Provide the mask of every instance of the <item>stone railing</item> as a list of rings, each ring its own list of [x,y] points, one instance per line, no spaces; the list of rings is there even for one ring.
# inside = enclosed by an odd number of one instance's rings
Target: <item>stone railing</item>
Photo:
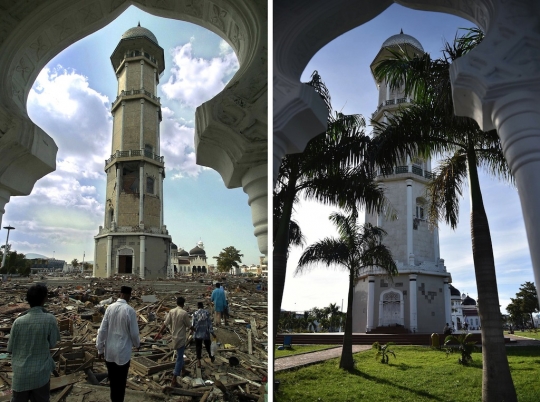
[[[151,151],[147,150],[143,150],[137,149],[139,150],[116,151],[116,153],[111,155],[111,157],[105,161],[105,167],[114,160],[118,158],[137,157],[143,156],[161,163],[164,163],[164,157],[156,154]]]
[[[120,94],[117,97],[112,103],[111,105],[111,109],[115,109],[114,108],[119,101],[121,101],[122,97],[126,96],[137,95],[145,95],[158,103],[160,103],[160,97],[158,97],[143,88],[142,89],[122,90]]]
[[[377,176],[387,176],[395,174],[412,173],[430,180],[433,179],[433,173],[416,166],[410,165],[411,169],[409,171],[409,166],[397,166],[393,168],[387,169],[380,169]]]
[[[377,114],[384,108],[388,106],[390,106],[398,104],[410,103],[412,101],[410,98],[404,97],[405,98],[400,98],[387,100],[379,105],[376,110],[372,113],[372,119],[374,119]]]

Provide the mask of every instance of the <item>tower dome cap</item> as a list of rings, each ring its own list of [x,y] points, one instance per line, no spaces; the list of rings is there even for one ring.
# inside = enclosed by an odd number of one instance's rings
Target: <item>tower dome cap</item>
[[[137,26],[129,29],[122,35],[121,39],[126,39],[138,37],[146,37],[152,41],[157,44],[159,44],[157,39],[155,35],[149,30],[145,28],[140,26],[140,22]]]
[[[404,34],[402,29],[399,34],[394,35],[390,37],[382,44],[381,48],[389,47],[394,46],[398,46],[408,44],[424,52],[424,50],[420,42],[415,38],[407,34]]]

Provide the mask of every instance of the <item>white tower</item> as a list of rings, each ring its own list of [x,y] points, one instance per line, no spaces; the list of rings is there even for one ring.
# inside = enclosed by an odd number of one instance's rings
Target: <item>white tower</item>
[[[398,267],[399,275],[391,279],[379,270],[362,272],[355,291],[353,331],[358,332],[371,331],[378,327],[382,331],[393,331],[390,327],[400,327],[411,332],[425,332],[440,331],[446,322],[451,320],[449,283],[451,279],[439,254],[438,229],[429,226],[426,220],[427,208],[429,201],[426,197],[426,185],[431,178],[431,161],[408,157],[388,172],[379,172],[377,181],[397,214],[397,220],[388,219],[382,215],[366,214],[365,221],[382,228],[388,233],[383,241],[391,250]],[[371,118],[377,121],[385,121],[385,116],[410,103],[411,99],[406,97],[401,89],[392,90],[385,81],[376,83],[379,90],[378,106]],[[422,45],[414,37],[401,33],[388,38],[370,66],[372,73],[379,62],[390,55],[389,49],[397,50],[400,48],[412,54],[423,53]]]
[[[135,274],[143,278],[154,279],[171,275],[170,252],[171,240],[163,221],[163,181],[165,177],[164,158],[160,154],[160,139],[161,105],[157,93],[158,78],[164,69],[164,52],[153,33],[139,25],[125,32],[110,59],[118,81],[117,98],[112,104],[113,127],[111,157],[104,163],[107,177],[106,200],[104,226],[100,228],[95,240],[94,276],[107,277],[116,274]]]

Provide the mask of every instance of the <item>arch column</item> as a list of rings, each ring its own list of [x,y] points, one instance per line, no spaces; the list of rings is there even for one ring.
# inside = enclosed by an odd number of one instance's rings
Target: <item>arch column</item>
[[[473,117],[484,131],[496,129],[501,141],[504,155],[514,175],[522,208],[536,284],[540,284],[540,214],[537,201],[540,199],[540,108],[537,100],[540,89],[540,64],[537,57],[540,52],[540,30],[538,24],[540,16],[540,6],[537,0],[481,0],[477,6],[478,13],[469,17],[486,32],[486,36],[480,45],[468,54],[454,62],[450,68],[455,112],[459,115]]]
[[[368,279],[368,288],[367,311],[367,321],[366,332],[370,332],[374,328],[374,317],[375,295],[375,276],[369,274]]]
[[[118,252],[116,252],[115,259],[115,261],[114,274],[118,274],[119,272],[119,256]]]
[[[267,219],[268,203],[267,164],[263,164],[249,170],[242,179],[242,184],[243,190],[248,196],[248,203],[251,208],[252,222],[255,228],[254,233],[257,239],[259,250],[266,256],[268,252],[268,223]]]
[[[145,257],[145,240],[146,236],[139,236],[140,242],[140,277],[141,279],[145,279],[145,262],[146,264]]]
[[[417,318],[417,274],[409,274],[409,290],[410,312],[410,323],[409,328],[413,333],[417,331],[418,327]]]

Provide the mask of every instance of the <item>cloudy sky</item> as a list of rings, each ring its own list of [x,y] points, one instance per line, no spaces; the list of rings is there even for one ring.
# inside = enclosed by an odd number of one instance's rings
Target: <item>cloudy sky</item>
[[[1,226],[11,225],[17,229],[10,234],[11,247],[21,253],[36,253],[69,261],[75,258],[82,262],[84,252],[86,261],[93,260],[94,238],[104,221],[105,182],[104,163],[111,153],[112,120],[109,107],[116,97],[117,81],[109,58],[124,32],[140,23],[154,33],[165,53],[166,68],[158,86],[158,94],[161,98],[163,117],[161,125],[161,152],[165,159],[166,175],[164,187],[164,219],[175,244],[189,250],[201,239],[212,264],[215,256],[226,246],[234,246],[244,254],[243,263],[259,263],[259,253],[254,235],[247,195],[240,189],[227,189],[218,172],[195,165],[194,136],[195,108],[221,91],[238,69],[238,61],[230,46],[217,35],[194,24],[154,17],[131,6],[111,24],[67,48],[47,64],[38,77],[28,98],[27,109],[31,119],[51,136],[59,147],[56,171],[38,181],[30,196],[10,198]],[[2,229],[0,236],[5,241],[6,231]]]
[[[444,40],[452,41],[458,29],[473,26],[469,21],[447,15],[411,10],[394,4],[374,20],[337,38],[318,52],[307,66],[302,77],[303,82],[309,81],[312,71],[317,70],[330,91],[333,108],[348,113],[360,113],[368,118],[377,106],[377,90],[369,68],[384,41],[391,36],[399,33],[401,29],[421,42],[425,50],[435,58],[440,56]],[[515,188],[483,175],[480,177],[486,211],[490,225],[494,251],[501,308],[502,313],[522,283],[534,280],[519,199]],[[293,273],[302,250],[297,248],[291,252],[287,269],[288,273],[282,308],[300,311],[314,307],[323,307],[335,302],[346,309],[348,285],[347,274],[339,270],[329,270],[321,266],[301,276],[294,277]],[[440,254],[452,276],[453,284],[456,288],[476,299],[477,295],[470,238],[468,187],[461,202],[459,226],[455,232],[441,222],[440,229]],[[333,209],[305,202],[297,210],[295,216],[307,237],[307,245],[321,238],[337,235],[328,218]]]

